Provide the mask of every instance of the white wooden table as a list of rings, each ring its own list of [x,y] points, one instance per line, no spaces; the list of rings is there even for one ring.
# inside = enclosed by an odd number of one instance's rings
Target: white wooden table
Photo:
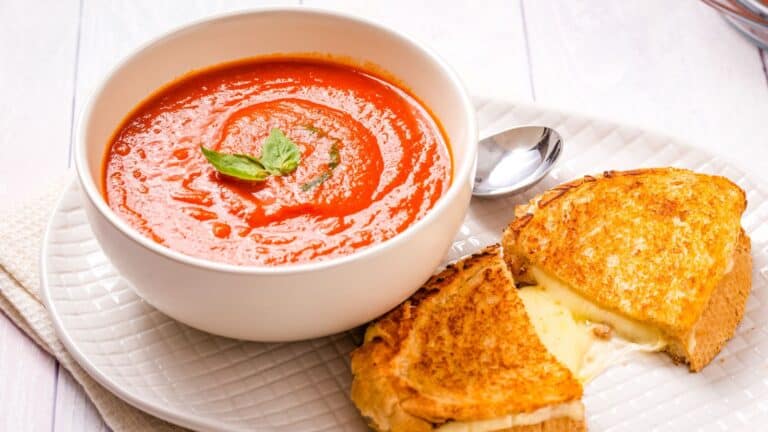
[[[599,0],[459,0],[393,0],[374,2],[347,0],[301,0],[281,2],[338,9],[372,18],[427,42],[456,67],[473,94],[523,101],[534,101],[557,108],[582,112],[660,130],[727,157],[768,182],[768,56],[740,37],[711,10],[695,0],[628,0],[616,3]],[[0,145],[0,202],[24,200],[70,167],[73,123],[96,83],[118,60],[145,41],[176,26],[215,13],[259,6],[262,1],[146,0],[116,1],[86,0],[0,0]],[[0,315],[0,431],[86,431],[107,429],[72,378],[4,317]]]

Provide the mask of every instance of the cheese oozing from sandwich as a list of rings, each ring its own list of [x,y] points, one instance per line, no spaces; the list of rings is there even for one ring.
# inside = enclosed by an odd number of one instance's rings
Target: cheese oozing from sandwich
[[[529,286],[521,289],[518,292],[538,336],[547,349],[563,364],[574,373],[577,379],[584,382],[579,372],[583,369],[586,355],[596,338],[588,322],[576,320],[570,310],[563,305],[546,290],[540,286]]]
[[[543,287],[552,298],[565,307],[570,310],[576,320],[609,325],[618,335],[630,342],[651,347],[657,347],[656,350],[662,350],[667,344],[663,334],[660,330],[599,306],[585,298],[554,276],[534,266],[531,271],[539,286]]]
[[[662,351],[669,345],[664,335],[659,329],[624,316],[593,303],[555,276],[536,266],[531,266],[530,271],[537,284],[536,286],[523,287],[519,292],[537,332],[540,338],[550,352],[573,373],[583,383],[589,382],[607,368],[619,362],[632,351],[651,352]],[[612,330],[610,338],[600,337],[595,333],[596,329],[595,324],[609,325]],[[695,332],[691,332],[687,341],[687,349],[691,351],[696,347]],[[734,261],[731,256],[726,264],[725,275],[733,271]]]
[[[558,291],[538,285],[521,288],[519,294],[541,341],[554,356],[572,372],[577,379],[583,383],[589,382],[607,368],[619,362],[628,354],[635,351],[658,351],[664,347],[662,343],[639,343],[630,341],[618,335],[604,324],[585,319],[575,314],[563,301]]]
[[[589,382],[605,369],[621,361],[625,356],[634,351],[661,351],[666,345],[663,335],[660,331],[597,305],[586,299],[556,277],[534,266],[530,270],[538,285],[521,288],[519,293],[538,335],[548,350],[576,376],[583,383]],[[609,331],[605,332],[605,325],[610,327]]]

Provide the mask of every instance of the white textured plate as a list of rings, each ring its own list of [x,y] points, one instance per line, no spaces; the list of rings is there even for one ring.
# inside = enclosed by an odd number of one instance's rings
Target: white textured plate
[[[111,266],[90,231],[75,185],[65,193],[49,224],[42,255],[42,275],[44,298],[63,344],[95,379],[125,400],[161,418],[196,429],[211,430],[305,431],[336,430],[359,431],[367,430],[347,396],[351,378],[348,368],[348,356],[360,334],[353,332],[298,343],[268,344],[244,342],[213,336],[175,322],[143,302]],[[491,131],[517,124],[542,124],[556,127],[566,139],[563,162],[538,186],[522,196],[492,200],[475,200],[447,259],[454,259],[495,241],[512,215],[513,205],[560,182],[585,174],[604,170],[656,166],[679,166],[727,176],[747,191],[749,206],[742,223],[752,238],[754,264],[753,291],[746,308],[746,315],[736,335],[712,364],[699,374],[690,374],[685,367],[675,367],[665,355],[641,354],[611,369],[587,386],[585,395],[590,431],[660,430],[759,430],[768,426],[768,225],[768,186],[753,182],[741,171],[712,156],[667,138],[632,128],[528,106],[478,100],[478,113],[484,130]]]

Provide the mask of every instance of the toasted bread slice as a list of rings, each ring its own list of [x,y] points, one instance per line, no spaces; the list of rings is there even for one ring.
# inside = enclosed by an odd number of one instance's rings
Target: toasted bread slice
[[[517,294],[512,278],[497,245],[448,267],[430,279],[420,290],[398,307],[368,327],[363,345],[352,353],[353,379],[351,397],[372,428],[378,431],[397,431],[464,430],[461,422],[484,420],[495,422],[492,430],[527,431],[580,431],[585,429],[581,399],[582,387],[569,370],[555,359],[540,341]]]
[[[687,362],[693,371],[698,371],[711,361],[730,337],[741,319],[751,284],[750,240],[740,226],[740,218],[746,207],[746,196],[739,187],[724,177],[705,175],[674,167],[620,172],[607,172],[599,176],[589,176],[559,186],[515,209],[515,218],[505,231],[502,241],[505,258],[517,280],[530,281],[539,273],[558,281],[584,299],[603,309],[609,315],[622,317],[626,328],[645,326],[645,331],[661,333],[667,351],[679,360]]]

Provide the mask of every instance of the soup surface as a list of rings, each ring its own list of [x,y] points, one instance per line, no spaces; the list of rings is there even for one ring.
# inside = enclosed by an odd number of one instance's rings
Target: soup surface
[[[387,81],[362,70],[335,63],[304,59],[272,59],[225,65],[183,77],[139,105],[116,132],[106,154],[103,188],[108,205],[133,227],[160,244],[192,256],[239,265],[275,265],[313,261],[345,255],[395,236],[427,213],[450,184],[452,169],[448,144],[438,124],[413,96]],[[218,152],[258,156],[266,139],[276,127],[298,147],[302,156],[296,170],[284,175],[271,175],[263,181],[249,182],[233,179],[218,172],[201,153],[201,145]]]

